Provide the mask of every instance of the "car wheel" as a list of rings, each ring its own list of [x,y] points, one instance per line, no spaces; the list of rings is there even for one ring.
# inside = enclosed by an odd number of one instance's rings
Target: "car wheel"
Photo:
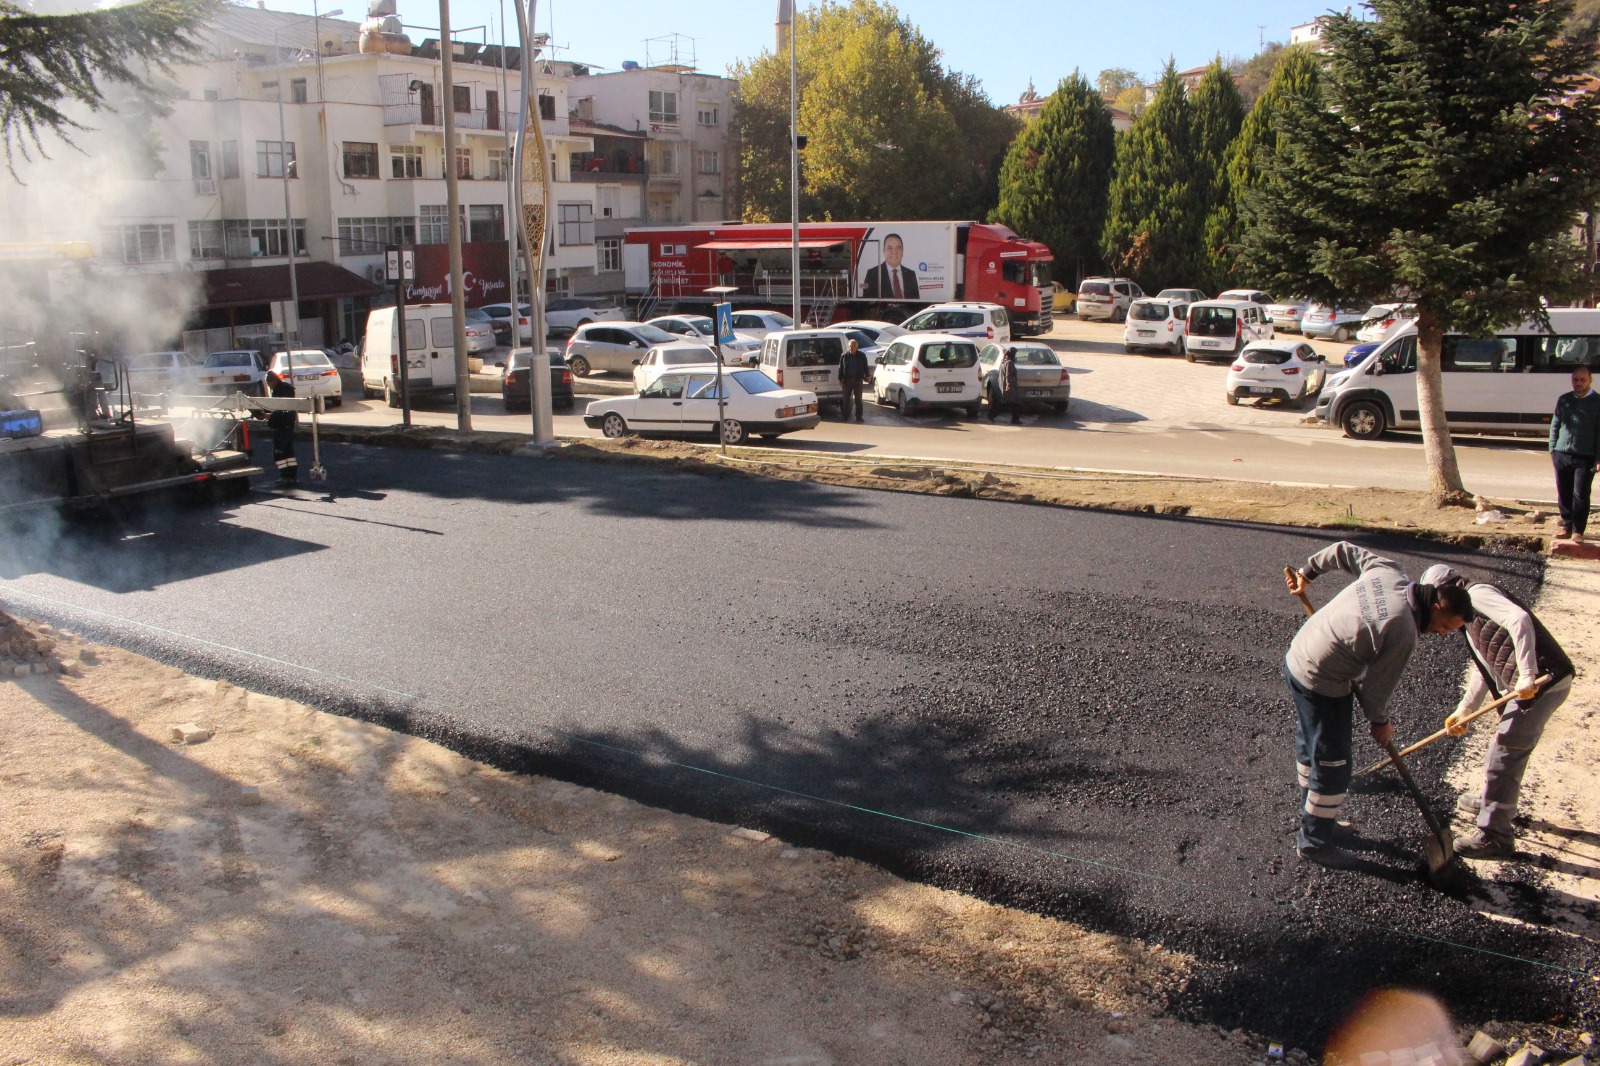
[[[1187,346],[1186,342],[1181,345],[1185,359],[1192,364],[1197,361],[1195,355]]]
[[[1376,402],[1362,400],[1350,403],[1340,414],[1340,423],[1344,433],[1351,438],[1361,440],[1371,440],[1380,437],[1386,429],[1386,417],[1382,408]]]
[[[898,412],[903,416],[909,415],[911,408],[910,398],[908,393],[903,389],[898,392],[895,405]]]
[[[1164,348],[1165,352],[1170,356],[1176,356],[1182,353],[1183,349],[1183,345],[1181,341],[1176,341],[1172,344]]]
[[[974,403],[969,405],[965,409],[969,418],[977,419],[980,416],[982,407],[981,403]]]
[[[1309,388],[1309,382],[1297,400],[1297,406],[1302,410],[1310,409],[1314,404],[1317,393]]]
[[[1133,345],[1125,344],[1124,349],[1125,354],[1132,354],[1135,352],[1135,348]]]
[[[387,405],[391,408],[399,408],[401,405],[401,397],[399,392],[390,384],[386,384],[385,389],[385,397]]]
[[[1338,342],[1348,342],[1350,339],[1350,332],[1347,327],[1341,326],[1334,331],[1333,339]]]
[[[602,421],[602,432],[605,437],[612,439],[623,437],[629,433],[625,419],[619,414],[613,412],[607,414]]]
[[[1229,406],[1237,406],[1239,401],[1237,395],[1230,390],[1225,392],[1225,400]]]
[[[1119,308],[1113,312],[1111,319],[1112,323],[1123,323],[1126,319],[1126,311]]]
[[[721,424],[721,441],[728,445],[740,445],[747,439],[748,434],[742,423],[735,419],[725,418]]]
[[[1059,417],[1066,415],[1069,409],[1069,401],[1056,401],[1052,406],[1055,415]]]
[[[581,355],[575,355],[570,359],[568,364],[569,368],[574,375],[580,377],[585,377],[590,375],[592,369],[589,363],[585,357]]]

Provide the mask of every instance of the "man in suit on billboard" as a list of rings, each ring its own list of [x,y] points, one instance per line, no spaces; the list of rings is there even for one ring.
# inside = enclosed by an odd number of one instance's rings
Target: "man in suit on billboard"
[[[918,280],[915,270],[902,264],[904,252],[903,239],[897,234],[890,233],[883,239],[883,250],[884,262],[868,271],[863,282],[863,297],[874,299],[919,299]]]

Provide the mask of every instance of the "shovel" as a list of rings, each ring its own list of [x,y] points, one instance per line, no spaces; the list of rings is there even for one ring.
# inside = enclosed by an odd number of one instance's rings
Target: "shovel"
[[[1384,747],[1407,789],[1417,804],[1431,833],[1424,846],[1428,881],[1436,888],[1447,891],[1460,886],[1461,871],[1455,860],[1453,838],[1439,821],[1416,783],[1396,746],[1391,740]]]

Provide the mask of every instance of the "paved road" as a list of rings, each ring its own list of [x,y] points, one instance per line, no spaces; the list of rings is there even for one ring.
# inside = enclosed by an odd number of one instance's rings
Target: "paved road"
[[[1593,982],[1475,952],[1483,948],[1567,967],[1591,965],[1580,944],[1489,921],[1419,885],[1413,869],[1418,819],[1402,793],[1384,783],[1352,802],[1369,843],[1364,873],[1329,874],[1290,857],[1293,796],[1288,705],[1275,667],[1299,620],[1276,572],[1320,542],[1310,533],[575,463],[336,446],[328,450],[332,494],[257,495],[215,525],[184,515],[130,524],[119,542],[52,530],[0,542],[0,604],[55,619],[194,669],[403,726],[481,756],[602,785],[660,804],[779,831],[956,888],[1195,950],[1206,964],[1185,1008],[1194,1015],[1312,1045],[1354,997],[1378,982],[1435,987],[1464,1018],[1541,1018],[1557,1008],[1593,1018]],[[1422,731],[1452,699],[1461,666],[1459,645],[1427,641],[1398,699],[1407,734]],[[1455,565],[1530,591],[1537,561],[1461,555]],[[1417,768],[1441,804],[1439,756]],[[1320,601],[1338,586],[1331,576],[1313,590]]]
[[[1227,406],[1222,397],[1223,365],[1189,364],[1180,357],[1123,353],[1120,326],[1062,319],[1049,339],[1073,371],[1074,401],[1068,417],[1029,416],[1022,428],[936,414],[908,419],[868,403],[864,426],[826,421],[815,430],[785,438],[775,447],[813,449],[861,455],[910,455],[947,460],[1058,466],[1314,484],[1425,490],[1427,482],[1419,436],[1395,435],[1376,442],[1352,442],[1333,429],[1299,424],[1306,412],[1274,404]],[[1458,439],[1458,455],[1468,488],[1491,496],[1550,501],[1554,493],[1548,458],[1539,441],[1466,435]],[[475,428],[527,432],[529,416],[505,414],[498,396],[479,395],[473,405]],[[329,416],[331,421],[373,425],[394,425],[398,414],[379,403],[352,400]],[[575,414],[555,416],[556,433],[570,436],[597,435]],[[416,412],[420,424],[455,425],[454,408],[441,406]],[[1315,341],[1337,369],[1347,345]],[[626,383],[600,374],[593,383],[618,388]]]

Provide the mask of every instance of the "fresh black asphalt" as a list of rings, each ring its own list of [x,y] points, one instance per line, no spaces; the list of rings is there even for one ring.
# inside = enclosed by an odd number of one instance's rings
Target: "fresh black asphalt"
[[[1301,865],[1291,853],[1295,798],[1290,704],[1277,667],[1303,615],[1280,574],[1334,535],[1221,522],[1069,510],[587,462],[336,446],[323,449],[331,481],[282,494],[259,491],[233,509],[130,516],[112,533],[75,528],[9,536],[0,550],[0,604],[208,674],[396,725],[501,764],[545,772],[864,857],[919,879],[1196,953],[1203,967],[1176,1011],[1312,1048],[1364,991],[1391,983],[1434,989],[1464,1021],[1597,1020],[1595,960],[1588,942],[1485,919],[1416,876],[1421,818],[1389,777],[1359,788],[1346,809],[1360,826],[1366,869],[1335,873]],[[1431,732],[1453,704],[1465,658],[1458,638],[1425,637],[1395,701],[1402,739]],[[1416,572],[1438,559],[1531,596],[1541,575],[1538,560],[1402,542],[1370,542]],[[1448,744],[1415,758],[1417,776],[1440,809],[1453,800],[1442,784]],[[1330,574],[1312,586],[1320,604],[1342,585]],[[1358,727],[1358,760],[1376,755]]]

